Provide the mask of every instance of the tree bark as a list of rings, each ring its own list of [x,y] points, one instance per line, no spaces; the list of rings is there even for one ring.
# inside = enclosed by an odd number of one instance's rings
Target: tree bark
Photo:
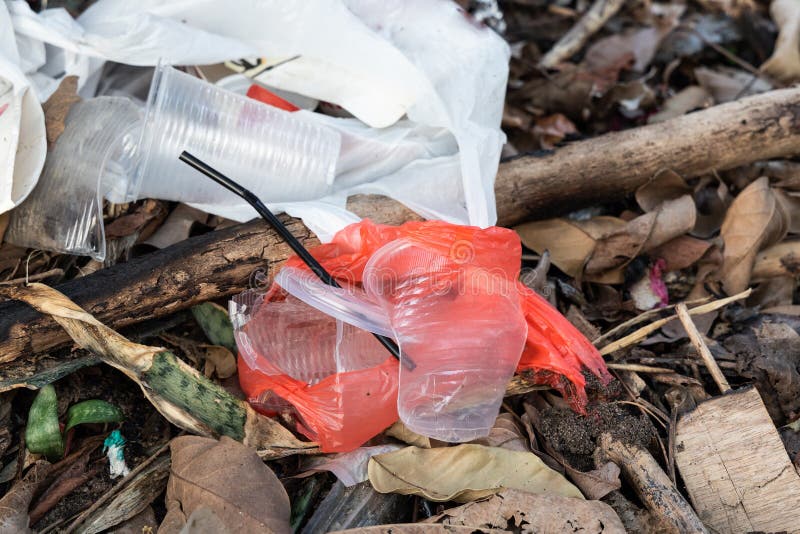
[[[759,95],[659,123],[570,144],[544,156],[522,156],[500,165],[495,187],[500,225],[509,226],[533,218],[542,218],[621,197],[634,191],[662,169],[670,168],[687,178],[752,162],[800,153],[800,89],[785,89]],[[107,325],[115,329],[170,314],[205,301],[235,294],[247,287],[253,271],[260,268],[272,275],[292,252],[262,221],[255,221],[189,239],[165,249],[61,284],[56,288]],[[68,342],[69,338],[55,322],[17,301],[0,302],[0,364],[27,354],[45,352]],[[400,204],[384,197],[358,195],[347,206],[360,215],[386,224],[397,224],[418,217]],[[283,217],[289,228],[307,247],[318,243],[317,239],[299,220]]]

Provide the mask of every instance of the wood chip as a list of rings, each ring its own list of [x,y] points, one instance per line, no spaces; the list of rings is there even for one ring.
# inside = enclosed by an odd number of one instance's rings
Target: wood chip
[[[753,388],[747,388],[702,403],[693,411],[685,415],[679,420],[676,433],[676,462],[694,507],[712,532],[796,532],[800,523],[800,480],[785,450],[779,435],[757,391]]]

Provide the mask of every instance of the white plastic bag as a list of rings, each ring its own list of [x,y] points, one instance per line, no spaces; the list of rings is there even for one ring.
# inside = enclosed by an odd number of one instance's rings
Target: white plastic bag
[[[290,60],[259,77],[271,86],[340,105],[357,119],[336,119],[312,113],[315,119],[333,126],[345,135],[370,142],[357,146],[344,144],[332,195],[315,200],[272,205],[302,218],[324,240],[356,218],[344,210],[347,195],[359,193],[387,194],[427,217],[487,227],[496,220],[493,184],[504,136],[500,127],[509,53],[506,43],[491,30],[478,24],[450,0],[392,0],[378,3],[359,0],[312,0],[305,2],[234,0],[222,3],[209,0],[158,1],[100,0],[75,21],[59,9],[34,14],[23,0],[8,1],[17,37],[47,43],[63,50],[62,57],[48,55],[45,66],[29,76],[43,95],[48,89],[45,73],[59,71],[82,76],[82,83],[95,83],[99,58],[137,65],[155,65],[160,58],[171,64],[207,64],[250,56]],[[194,206],[241,221],[256,216],[249,206],[222,202]],[[186,187],[176,184],[176,195]]]
[[[9,14],[4,5],[0,5],[0,214],[10,210],[24,200],[33,189],[43,166],[46,152],[46,142],[43,112],[36,96],[29,88],[29,83],[22,70],[22,63]]]

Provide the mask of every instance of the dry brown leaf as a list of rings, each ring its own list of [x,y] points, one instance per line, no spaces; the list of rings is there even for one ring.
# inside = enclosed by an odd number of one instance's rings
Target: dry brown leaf
[[[641,253],[649,251],[681,235],[685,234],[695,226],[696,209],[691,196],[685,195],[680,198],[662,203],[658,209],[640,216],[627,223],[625,227],[598,240],[595,248],[586,265],[586,274],[595,274],[622,267],[628,263]]]
[[[77,488],[83,485],[103,470],[104,466],[100,465],[89,466],[90,455],[99,444],[94,447],[88,448],[61,473],[56,478],[43,492],[29,511],[31,524],[35,524],[49,511]]]
[[[795,278],[790,276],[782,276],[768,279],[757,286],[747,301],[748,306],[764,308],[776,308],[792,305],[794,291],[797,284]]]
[[[587,258],[594,248],[596,240],[583,229],[573,222],[566,219],[551,219],[547,220],[530,222],[514,227],[525,246],[541,254],[549,250],[551,262],[569,276],[578,277],[583,270]]]
[[[655,210],[635,218],[627,223],[622,219],[611,217],[595,217],[588,221],[578,222],[565,219],[554,219],[530,222],[515,227],[524,245],[539,253],[549,250],[553,264],[572,277],[580,277],[585,272],[588,280],[600,283],[622,283],[623,267],[642,252],[647,252],[691,230],[695,224],[696,210],[691,196],[684,195],[676,199],[660,203]]]
[[[533,128],[533,134],[538,138],[542,149],[552,149],[569,134],[574,134],[578,132],[577,128],[567,117],[560,113],[556,113],[548,116],[537,119]]]
[[[473,527],[434,525],[414,523],[408,523],[404,524],[378,525],[373,526],[361,527],[339,531],[332,532],[331,534],[446,534],[453,533],[458,534],[500,534],[508,531],[503,529],[483,529],[477,533]]]
[[[579,532],[583,534],[622,534],[626,532],[621,521],[612,508],[606,504],[599,501],[587,501],[552,495],[538,495],[508,489],[482,501],[470,503],[454,508],[449,509],[438,515],[425,520],[426,523],[436,523],[454,526],[467,526],[477,529],[497,528],[505,531],[509,524],[513,524],[521,534],[560,534],[564,532]]]
[[[714,177],[701,179],[695,188],[694,197],[698,211],[695,225],[690,234],[700,238],[710,238],[719,231],[726,215],[728,207],[733,200],[724,181]]]
[[[654,4],[653,7],[657,22],[654,26],[629,30],[619,34],[615,34],[598,40],[587,49],[585,56],[585,62],[590,71],[598,73],[604,72],[616,65],[620,65],[626,58],[633,56],[634,60],[632,69],[643,73],[652,60],[661,42],[678,24],[681,16],[685,10],[685,6],[681,5]]]
[[[77,95],[78,83],[78,76],[71,75],[63,78],[56,90],[42,106],[44,112],[47,144],[48,150],[52,148],[58,138],[64,132],[66,119],[71,107],[82,99]]]
[[[563,64],[558,67],[559,71],[547,77],[537,78],[527,82],[516,92],[515,97],[529,106],[540,109],[545,109],[551,112],[560,112],[574,119],[580,119],[584,110],[592,108],[591,98],[597,92],[604,92],[607,87],[600,87],[604,82],[580,67],[570,64]]]
[[[800,241],[795,240],[782,242],[767,248],[757,254],[751,276],[752,282],[758,282],[775,277],[789,276],[794,277],[800,275]]]
[[[609,216],[598,216],[585,221],[581,221],[574,223],[595,240],[598,240],[625,227],[626,223],[623,219]]]
[[[237,371],[237,365],[236,358],[231,351],[224,347],[215,345],[201,345],[205,352],[205,361],[204,372],[205,376],[209,378],[216,373],[217,378],[224,379],[234,375]]]
[[[166,217],[166,207],[164,202],[151,199],[147,199],[131,213],[118,217],[105,226],[105,234],[108,239],[112,239],[126,237],[140,231],[153,220]]]
[[[591,500],[600,499],[613,491],[620,489],[621,485],[620,476],[620,469],[614,462],[607,462],[597,469],[587,472],[580,471],[567,464],[563,465],[570,479],[579,487],[586,498]]]
[[[680,175],[670,169],[666,169],[659,172],[648,182],[637,189],[635,193],[635,197],[637,202],[644,212],[651,212],[664,202],[669,200],[673,200],[692,192],[692,190]]]
[[[425,436],[420,435],[409,429],[399,420],[385,431],[386,435],[394,438],[411,445],[422,448],[431,448],[431,439]]]
[[[780,29],[772,56],[760,67],[764,72],[777,79],[786,82],[800,80],[800,0],[772,0],[770,7],[770,13],[774,22]]]
[[[664,259],[666,263],[665,268],[666,272],[688,268],[696,263],[707,253],[711,246],[710,242],[698,239],[688,236],[680,236],[652,250],[649,253],[651,257]]]
[[[532,116],[520,108],[514,106],[506,105],[503,112],[502,123],[502,128],[518,128],[524,130],[528,130],[532,121]]]
[[[167,516],[159,527],[158,532],[179,532],[182,534],[236,534],[229,529],[212,509],[204,506],[199,506],[189,516],[184,525],[178,522],[175,516]],[[135,534],[150,534],[146,532],[138,532]]]
[[[470,443],[480,445],[491,447],[499,447],[511,450],[525,452],[529,452],[528,439],[523,435],[516,422],[513,415],[509,413],[501,413],[498,416],[488,436],[471,441]]]
[[[685,114],[693,110],[709,107],[714,104],[713,96],[701,86],[693,85],[685,88],[679,92],[665,100],[659,112],[648,117],[648,124],[652,124],[662,122]]]
[[[173,439],[170,445],[172,457],[172,466],[166,494],[167,516],[159,529],[160,534],[176,533],[175,526],[184,524],[196,509],[203,507],[210,509],[231,532],[293,532],[289,523],[290,513],[289,498],[277,477],[263,462],[253,450],[225,436],[220,440],[195,436],[184,436]]]
[[[582,272],[587,259],[594,249],[596,241],[609,233],[624,228],[626,223],[620,219],[612,217],[596,217],[588,221],[577,222],[566,219],[552,219],[527,223],[515,227],[524,245],[529,248],[541,254],[547,249],[550,253],[551,262],[569,276],[578,277]]]
[[[791,234],[800,234],[800,199],[795,193],[791,194],[783,192],[779,189],[773,188],[773,192],[776,196],[776,200],[780,203],[783,210],[788,216],[789,220],[789,227],[788,232]]]
[[[769,82],[746,71],[724,66],[712,68],[699,67],[694,70],[695,77],[700,85],[704,88],[713,96],[716,103],[726,103],[744,97],[768,91],[774,87]]]
[[[491,495],[503,488],[517,489],[531,493],[549,493],[571,497],[582,497],[581,492],[561,475],[548,467],[535,454],[487,446],[463,444],[458,446],[432,449],[408,447],[399,451],[372,457],[368,469],[370,481],[375,489],[383,494],[390,492],[409,495],[418,495],[437,502],[451,501],[467,502]]]
[[[788,231],[789,226],[788,215],[776,199],[766,177],[762,177],[751,184],[738,195],[730,207],[722,226],[721,235],[724,242],[723,260],[721,275],[724,290],[730,295],[743,291],[749,284],[753,265],[759,250],[783,239]]]

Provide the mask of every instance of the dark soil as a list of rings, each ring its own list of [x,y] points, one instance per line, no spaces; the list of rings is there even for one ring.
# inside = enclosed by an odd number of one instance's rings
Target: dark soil
[[[635,414],[628,406],[610,403],[589,407],[587,416],[582,416],[571,411],[557,408],[547,408],[541,411],[541,432],[555,450],[564,455],[573,467],[583,470],[590,470],[595,467],[592,456],[596,446],[596,440],[603,432],[609,432],[616,438],[626,443],[647,448],[655,435],[655,429],[649,419],[643,414]]]

